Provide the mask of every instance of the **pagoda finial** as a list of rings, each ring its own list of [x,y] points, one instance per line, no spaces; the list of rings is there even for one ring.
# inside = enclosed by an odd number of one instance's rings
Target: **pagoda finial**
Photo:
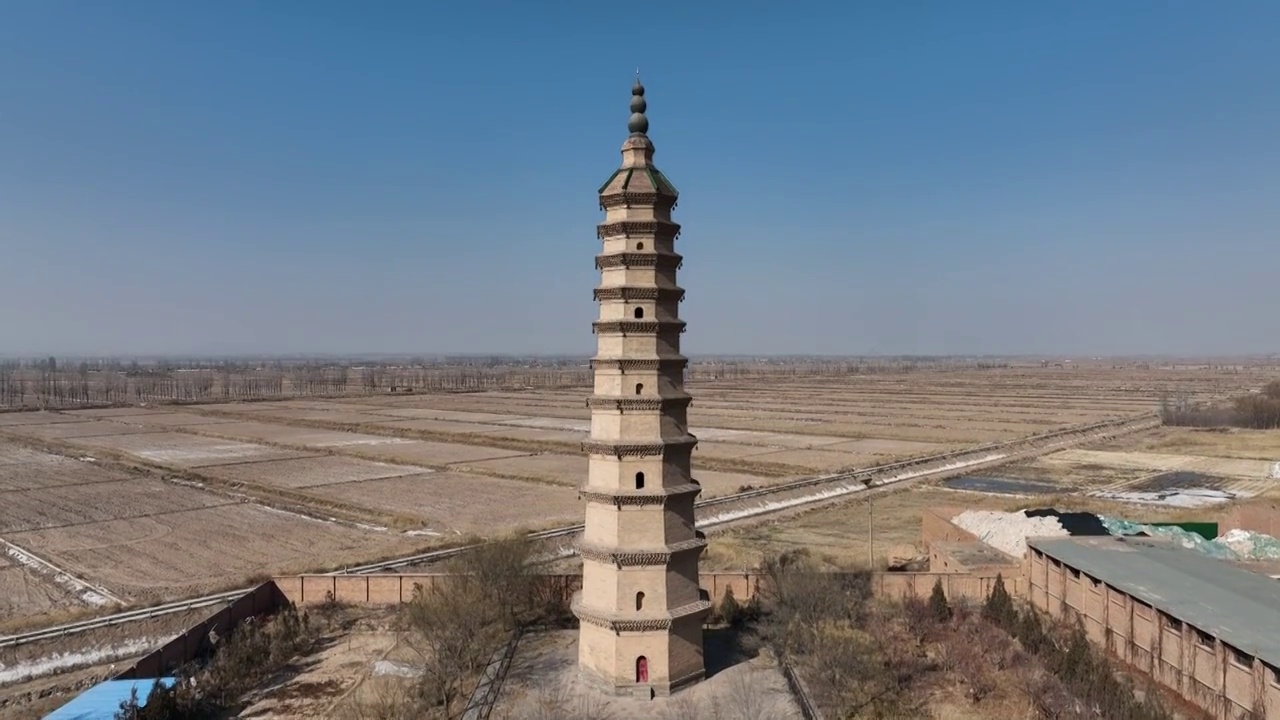
[[[644,96],[645,90],[640,80],[639,69],[637,67],[635,80],[632,90],[632,98],[630,104],[631,114],[628,124],[628,128],[632,135],[646,135],[648,128],[648,121],[645,113],[647,106]]]

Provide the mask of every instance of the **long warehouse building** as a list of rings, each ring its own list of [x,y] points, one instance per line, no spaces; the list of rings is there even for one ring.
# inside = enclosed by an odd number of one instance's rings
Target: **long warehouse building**
[[[1220,719],[1257,718],[1280,720],[1280,582],[1167,542],[1140,537],[1029,538],[1026,567],[1031,604],[1055,617],[1079,616],[1090,639],[1190,702]]]

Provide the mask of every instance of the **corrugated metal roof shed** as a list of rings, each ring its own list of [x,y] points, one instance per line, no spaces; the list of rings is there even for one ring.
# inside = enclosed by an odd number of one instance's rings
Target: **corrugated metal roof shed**
[[[139,680],[108,680],[94,686],[53,712],[45,716],[44,720],[113,720],[122,703],[130,697],[131,690],[136,687],[140,705],[145,705],[156,679],[143,679]],[[163,687],[171,687],[176,680],[171,677],[157,679]]]
[[[1280,582],[1197,552],[1167,542],[1143,538],[1091,538],[1028,538],[1028,545],[1061,562],[1130,595],[1239,649],[1263,660],[1274,667],[1280,667]]]

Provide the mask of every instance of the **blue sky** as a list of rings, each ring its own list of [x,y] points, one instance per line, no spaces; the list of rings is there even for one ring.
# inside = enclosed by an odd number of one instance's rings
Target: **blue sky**
[[[344,352],[592,352],[596,188],[618,165],[633,71],[639,65],[646,83],[657,163],[680,188],[686,353],[1004,354],[1247,353],[1280,350],[1280,4],[1255,0],[1224,2],[647,2],[91,2],[0,0],[0,353],[69,354]]]

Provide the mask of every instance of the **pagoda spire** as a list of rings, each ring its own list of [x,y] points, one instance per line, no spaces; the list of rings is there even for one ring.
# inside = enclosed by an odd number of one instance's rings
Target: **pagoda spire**
[[[628,129],[632,135],[647,136],[649,124],[645,112],[648,106],[644,97],[645,89],[639,78],[638,68],[636,78],[632,88],[632,96],[630,107],[632,113],[628,122]]]

